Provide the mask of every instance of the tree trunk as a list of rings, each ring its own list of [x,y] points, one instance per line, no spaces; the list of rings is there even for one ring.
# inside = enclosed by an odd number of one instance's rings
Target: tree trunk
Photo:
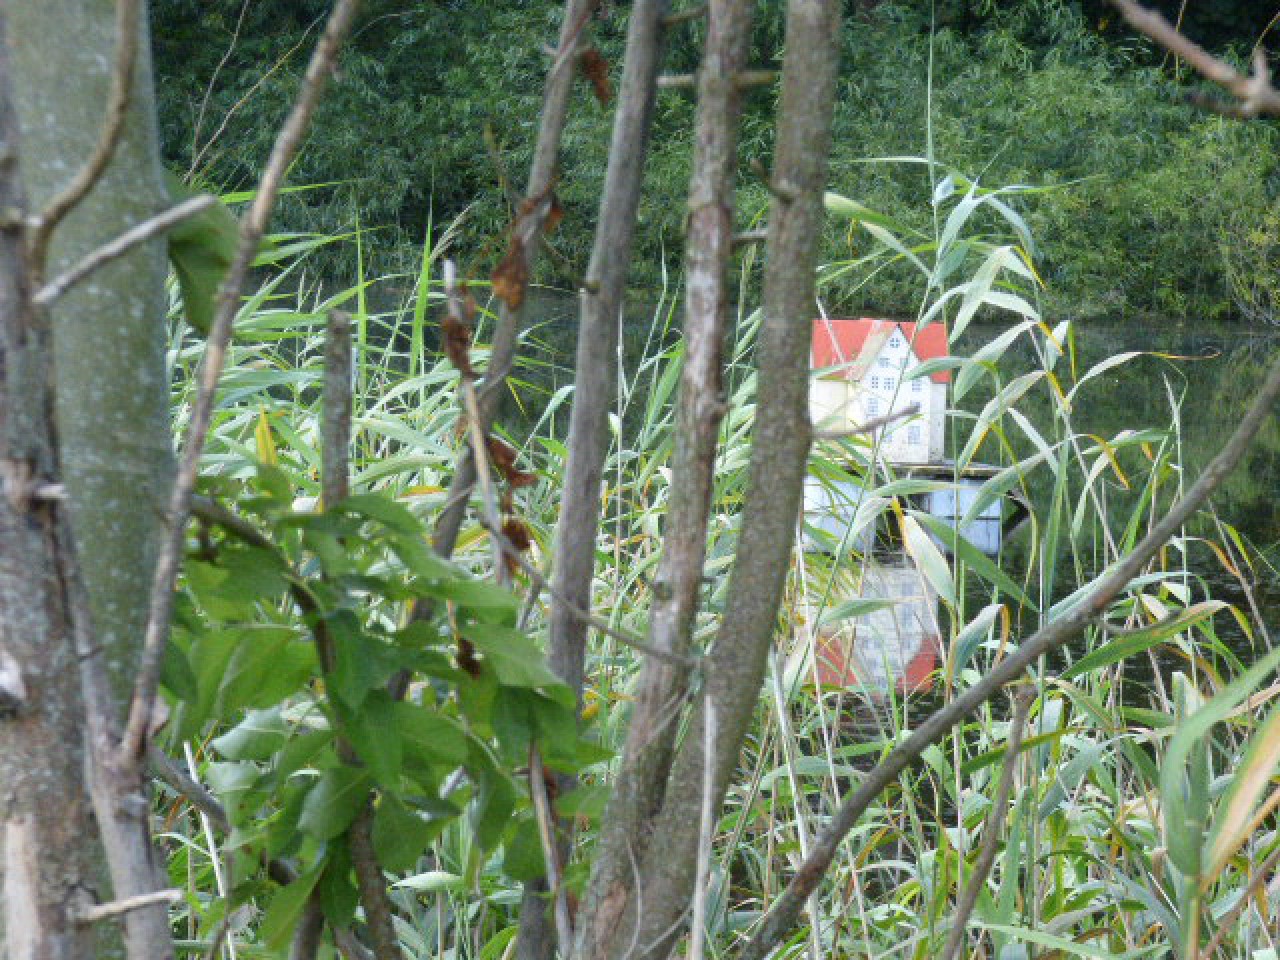
[[[702,807],[719,811],[758,698],[792,551],[811,431],[808,407],[809,349],[817,244],[821,228],[840,31],[838,0],[791,0],[788,9],[786,48],[772,186],[775,196],[771,211],[764,285],[764,320],[757,349],[759,389],[748,489],[743,507],[743,520],[722,626],[704,668],[706,690],[673,763],[664,801],[633,889],[614,910],[636,912],[635,904],[644,904],[636,923],[589,956],[657,960],[667,957],[684,927],[694,884]],[[706,756],[704,729],[708,702],[715,713],[714,757]],[[704,780],[710,784],[711,797],[704,797]]]
[[[739,79],[746,67],[754,3],[750,0],[713,0],[709,7],[706,45],[698,80],[698,98],[686,258],[685,354],[677,415],[671,496],[650,621],[649,643],[658,649],[684,658],[689,648],[705,561],[706,534],[720,422],[723,416],[722,349],[728,311],[728,271],[733,249],[738,134],[742,95]],[[653,818],[661,807],[690,672],[652,656],[645,661],[622,761],[605,817],[580,940],[582,957],[600,956],[617,937],[628,943],[633,922],[624,912],[635,877],[634,864],[644,858]]]
[[[103,269],[59,300],[52,313],[57,427],[75,537],[99,643],[104,645],[117,697],[128,693],[147,614],[147,600],[172,470],[166,349],[165,248],[157,238]],[[103,124],[116,48],[115,5],[111,0],[44,0],[8,4],[14,95],[23,141],[23,182],[35,213],[69,181],[93,150]],[[120,144],[103,177],[54,233],[46,275],[51,277],[124,230],[156,213],[164,203],[143,3],[141,33],[128,112]]]
[[[83,842],[92,830],[83,782],[84,756],[78,668],[71,617],[73,584],[67,576],[65,526],[57,499],[40,499],[37,492],[60,482],[53,433],[49,332],[31,305],[31,273],[21,215],[25,210],[17,160],[17,123],[11,105],[7,46],[0,45],[0,203],[8,218],[0,233],[0,784],[0,898],[0,954],[11,960],[76,960],[93,956],[92,932],[76,923],[75,912],[86,904],[92,884],[92,844]],[[5,28],[0,10],[0,40]]]
[[[53,385],[58,443],[79,570],[83,571],[94,653],[80,658],[92,756],[89,785],[113,881],[103,901],[152,893],[162,885],[151,847],[147,786],[139,769],[120,774],[108,768],[146,623],[151,582],[172,471],[165,345],[164,241],[157,238],[101,270],[60,299],[52,311]],[[22,177],[34,212],[39,213],[78,173],[102,136],[120,44],[117,9],[112,0],[44,0],[8,5],[14,100],[22,136]],[[101,177],[52,233],[47,262],[32,265],[52,277],[125,230],[157,212],[164,203],[152,91],[144,2],[130,28],[138,39],[121,138]],[[125,947],[131,956],[160,960],[172,952],[166,907],[160,904],[124,913]],[[94,850],[83,834],[79,845]]]
[[[591,258],[582,290],[575,368],[575,388],[569,426],[568,451],[555,544],[549,660],[553,671],[574,690],[581,702],[587,625],[576,611],[589,609],[600,514],[602,470],[609,446],[608,417],[616,392],[618,321],[630,266],[636,219],[652,125],[668,0],[638,0],[631,9],[620,89]],[[526,899],[521,924],[521,960],[549,960],[551,941],[545,918],[537,940],[526,929],[532,915],[545,917],[545,912]],[[557,831],[557,859],[564,864],[569,847],[566,838]],[[572,778],[560,777],[561,793],[572,787]]]

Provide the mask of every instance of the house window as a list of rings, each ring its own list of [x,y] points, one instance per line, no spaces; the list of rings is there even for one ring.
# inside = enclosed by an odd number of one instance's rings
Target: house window
[[[907,436],[908,442],[911,444],[918,444],[922,442],[921,429],[918,425],[913,425],[908,427]]]
[[[890,358],[882,354],[877,361],[877,366],[884,368],[889,368],[893,365]]]
[[[880,415],[881,406],[879,398],[872,397],[867,400],[866,406],[867,414],[873,417]]]
[[[923,392],[923,382],[921,378],[916,378],[912,381],[912,385],[911,389],[913,394],[919,394]]]

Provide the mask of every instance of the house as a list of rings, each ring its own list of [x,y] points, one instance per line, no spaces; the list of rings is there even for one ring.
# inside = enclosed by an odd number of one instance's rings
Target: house
[[[811,418],[820,429],[837,430],[854,427],[918,404],[920,413],[891,423],[880,430],[882,456],[887,462],[907,465],[937,463],[943,459],[945,418],[950,371],[944,368],[922,376],[911,375],[924,361],[949,356],[946,329],[940,322],[919,327],[916,323],[863,318],[822,318],[813,322],[812,365],[818,377],[811,387]]]

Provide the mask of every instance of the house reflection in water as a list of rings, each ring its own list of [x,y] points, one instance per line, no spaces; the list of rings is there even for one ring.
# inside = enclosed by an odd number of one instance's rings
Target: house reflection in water
[[[878,699],[896,692],[919,692],[930,688],[942,651],[935,591],[921,575],[886,518],[897,517],[870,493],[884,478],[864,486],[864,472],[926,481],[898,498],[901,505],[939,521],[928,535],[943,552],[953,552],[955,535],[945,535],[976,507],[982,483],[997,471],[994,467],[973,463],[960,470],[943,456],[951,365],[945,328],[939,323],[927,325],[886,320],[821,318],[813,323],[811,416],[818,431],[837,433],[890,414],[902,414],[869,437],[875,470],[859,464],[838,478],[809,476],[805,489],[805,522],[810,530],[809,549],[830,550],[835,543],[855,552],[862,569],[856,596],[868,601],[862,614],[819,630],[815,643],[816,674],[820,688],[852,688]],[[1010,525],[1018,520],[1022,505],[996,498],[961,525],[959,535],[980,552],[995,557]],[[832,597],[832,607],[852,598]]]

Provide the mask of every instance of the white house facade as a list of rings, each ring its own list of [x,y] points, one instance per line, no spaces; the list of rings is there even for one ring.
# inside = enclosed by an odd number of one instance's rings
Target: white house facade
[[[918,329],[915,323],[867,319],[820,319],[814,323],[813,358],[817,378],[811,386],[811,417],[819,429],[836,430],[855,427],[916,405],[918,413],[890,422],[878,432],[881,455],[887,462],[908,465],[935,463],[943,461],[949,372],[944,370],[921,374],[916,371],[926,360],[948,355],[946,335],[941,323]]]

